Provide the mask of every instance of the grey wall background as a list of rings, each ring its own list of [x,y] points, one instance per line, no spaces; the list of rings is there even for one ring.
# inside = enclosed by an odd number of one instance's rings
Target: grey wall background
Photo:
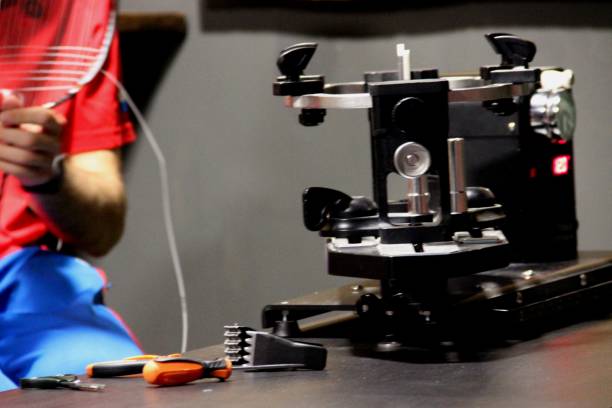
[[[482,64],[498,62],[481,35],[487,32],[508,31],[533,40],[539,47],[536,64],[566,66],[576,71],[575,97],[579,113],[575,152],[580,249],[612,249],[612,159],[612,112],[609,101],[612,90],[612,5],[595,3],[469,3],[441,7],[356,13],[286,9],[223,10],[206,8],[206,3],[193,0],[122,0],[123,11],[178,11],[187,14],[189,28],[186,40],[157,90],[146,115],[168,159],[177,237],[187,285],[190,315],[190,349],[221,341],[223,325],[235,321],[258,327],[260,310],[265,304],[343,283],[347,280],[327,276],[324,269],[322,243],[317,235],[304,230],[301,223],[300,195],[303,187],[317,185],[335,187],[352,194],[370,194],[368,130],[365,112],[331,111],[325,125],[314,129],[298,126],[295,111],[286,110],[271,93],[271,83],[277,74],[274,61],[282,48],[296,42],[315,41],[321,44],[308,72],[325,74],[329,82],[360,80],[363,71],[395,67],[395,43],[404,41],[413,51],[413,65],[438,67],[444,72],[470,70]],[[130,206],[126,235],[113,253],[99,263],[106,269],[113,284],[108,300],[127,319],[148,352],[165,353],[177,351],[180,345],[179,301],[162,220],[158,171],[151,149],[142,137],[136,144],[126,169]]]

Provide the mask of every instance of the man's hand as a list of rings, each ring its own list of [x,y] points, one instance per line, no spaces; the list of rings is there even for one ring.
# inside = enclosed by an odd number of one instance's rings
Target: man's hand
[[[19,100],[16,96],[8,94],[3,98],[0,116],[0,170],[16,177],[25,186],[33,186],[43,184],[52,179],[54,175],[52,164],[56,156],[61,155],[61,146],[60,137],[67,120],[58,113],[52,110],[39,107],[22,108]]]

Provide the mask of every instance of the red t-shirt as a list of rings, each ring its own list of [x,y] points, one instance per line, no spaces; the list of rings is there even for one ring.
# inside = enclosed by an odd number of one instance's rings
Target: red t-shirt
[[[103,74],[99,73],[92,81],[87,84],[70,100],[55,108],[67,118],[68,123],[62,135],[62,149],[67,155],[97,150],[113,149],[135,140],[136,136],[127,113],[122,108],[118,90]],[[28,193],[24,192],[19,181],[8,174],[2,187],[0,199],[0,257],[38,240],[50,231],[45,222],[30,209],[29,203],[32,198]],[[119,49],[116,35],[103,69],[119,78],[120,68]]]

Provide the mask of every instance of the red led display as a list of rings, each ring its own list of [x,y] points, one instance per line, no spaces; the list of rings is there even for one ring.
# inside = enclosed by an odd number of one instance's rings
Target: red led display
[[[552,171],[553,175],[558,176],[565,175],[569,173],[569,169],[571,157],[570,155],[561,155],[554,158],[552,164]]]

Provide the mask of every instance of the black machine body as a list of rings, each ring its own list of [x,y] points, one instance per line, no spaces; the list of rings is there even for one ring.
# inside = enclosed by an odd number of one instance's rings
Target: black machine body
[[[531,93],[505,101],[490,103],[460,102],[450,106],[451,126],[448,134],[452,137],[462,136],[466,141],[466,158],[466,176],[467,182],[491,188],[504,208],[508,218],[503,229],[512,247],[513,261],[530,262],[557,261],[575,259],[577,255],[577,222],[575,200],[573,139],[576,115],[572,94],[573,72],[556,67],[529,68],[529,64],[535,55],[536,47],[532,42],[518,40],[510,34],[496,33],[485,36],[502,59],[500,64],[480,67],[480,76],[493,84],[507,83],[536,85]]]
[[[370,279],[380,281],[380,292],[376,296],[386,314],[405,316],[402,321],[431,322],[449,315],[448,279],[503,267],[514,261],[541,261],[571,259],[576,256],[576,221],[574,195],[572,139],[575,117],[571,89],[573,78],[571,71],[558,68],[528,68],[536,52],[535,44],[509,34],[487,34],[487,39],[502,59],[501,64],[480,67],[480,75],[439,77],[437,69],[414,70],[409,66],[409,51],[400,43],[397,48],[398,70],[367,73],[362,83],[325,84],[323,76],[302,74],[316,47],[314,43],[298,44],[283,51],[277,63],[282,74],[274,84],[274,95],[283,96],[286,107],[301,109],[300,122],[306,126],[320,125],[329,109],[367,109],[370,126],[373,187],[372,198],[351,196],[330,188],[310,187],[303,194],[304,225],[325,238],[329,274]],[[398,201],[389,200],[388,178],[393,172],[405,180],[406,196]],[[362,302],[372,303],[371,295]]]

